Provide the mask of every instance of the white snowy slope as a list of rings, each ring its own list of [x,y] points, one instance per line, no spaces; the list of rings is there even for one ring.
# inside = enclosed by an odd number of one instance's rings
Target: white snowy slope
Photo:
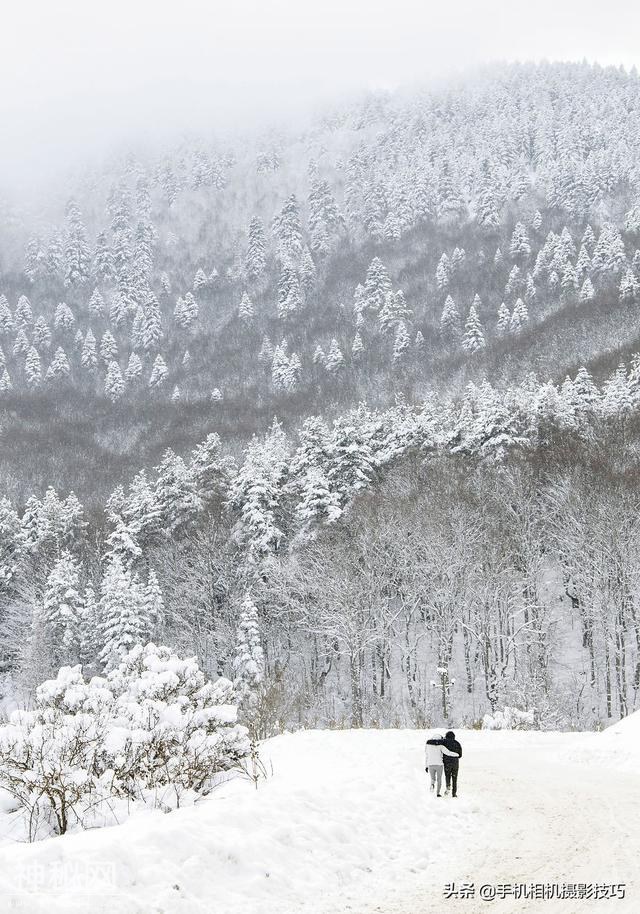
[[[418,914],[456,910],[471,914],[492,909],[489,903],[471,899],[443,901],[443,887],[448,882],[626,882],[628,895],[624,901],[550,902],[495,901],[495,910],[503,914],[519,911],[639,911],[640,885],[636,856],[640,843],[640,788],[638,774],[588,762],[606,735],[523,732],[458,732],[464,749],[458,799],[436,798],[428,794],[423,758],[424,732],[389,729],[385,731],[308,731],[274,738],[262,750],[272,774],[256,791],[248,781],[234,780],[198,805],[168,814],[140,813],[119,826],[65,836],[30,845],[6,845],[0,848],[0,910],[27,912],[109,912],[113,914],[349,914]]]

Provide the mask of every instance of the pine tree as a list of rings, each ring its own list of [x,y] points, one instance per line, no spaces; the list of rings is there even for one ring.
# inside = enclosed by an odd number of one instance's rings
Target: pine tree
[[[11,379],[7,370],[5,369],[0,377],[0,393],[5,393],[10,391],[13,389],[13,385]]]
[[[522,299],[518,298],[514,306],[513,312],[511,316],[510,324],[509,328],[511,333],[519,334],[528,322],[529,317],[526,305]]]
[[[142,376],[142,363],[140,358],[136,352],[132,352],[129,358],[125,374],[126,380],[130,383],[137,381]]]
[[[326,473],[318,466],[310,466],[304,475],[300,491],[300,499],[296,506],[296,512],[306,531],[314,524],[334,522],[339,518],[342,512],[338,493],[331,490]]]
[[[371,262],[367,272],[364,288],[366,297],[366,306],[373,311],[379,311],[384,304],[386,294],[391,291],[391,283],[386,269],[380,259],[375,257]]]
[[[285,339],[274,350],[271,370],[272,382],[276,390],[286,390],[289,383],[289,366],[288,345]]]
[[[106,568],[101,582],[99,611],[100,619],[100,639],[102,644],[99,659],[106,672],[117,666],[126,653],[136,645],[145,643],[149,640],[151,621],[147,613],[149,608],[145,605],[144,591],[139,582],[134,578],[130,569],[126,568],[121,558],[117,555],[112,557]]]
[[[165,624],[165,606],[162,591],[156,573],[150,568],[148,575],[148,580],[143,592],[143,611],[144,617],[149,621],[150,634],[152,638],[157,638],[163,631]]]
[[[66,303],[62,302],[55,308],[54,323],[55,328],[63,332],[72,333],[75,328],[75,318],[71,309]]]
[[[255,314],[253,304],[247,292],[245,291],[242,296],[239,307],[239,319],[247,326],[251,326],[255,318]]]
[[[97,365],[97,350],[95,337],[91,328],[89,328],[85,337],[81,354],[81,365],[90,371],[94,371]]]
[[[517,296],[522,289],[522,275],[519,268],[516,264],[511,270],[509,276],[505,289],[505,296]]]
[[[417,352],[423,352],[425,348],[425,340],[424,336],[421,331],[417,331],[416,336],[414,342],[414,346]]]
[[[281,320],[285,320],[300,310],[302,305],[302,296],[298,276],[295,269],[289,265],[284,265],[281,270],[278,288],[278,316]]]
[[[338,373],[344,366],[344,358],[336,338],[332,338],[325,362],[325,366],[326,371],[332,374]]]
[[[13,317],[13,324],[17,330],[25,330],[33,324],[33,316],[31,304],[27,296],[21,295],[18,300]]]
[[[0,297],[0,336],[8,336],[14,332],[16,328],[13,315],[9,306],[6,296],[2,294]]]
[[[412,312],[407,306],[403,291],[400,290],[395,293],[391,292],[385,293],[384,302],[378,313],[379,328],[381,333],[386,333],[391,331],[395,331],[399,323],[404,323],[411,318]]]
[[[595,295],[595,291],[592,282],[588,276],[584,281],[580,291],[580,301],[584,303],[592,300]]]
[[[497,332],[499,336],[504,336],[509,330],[511,322],[511,314],[504,301],[500,306],[498,312]]]
[[[31,347],[28,337],[24,329],[20,329],[17,334],[12,347],[12,352],[14,356],[25,355]]]
[[[274,350],[269,337],[266,334],[263,338],[261,348],[258,357],[259,362],[264,366],[271,366],[274,358]]]
[[[158,354],[155,359],[149,381],[149,387],[158,389],[163,386],[168,376],[168,369],[164,360],[161,355]]]
[[[313,359],[313,365],[320,365],[324,367],[326,363],[326,356],[324,351],[318,343],[314,352]]]
[[[464,249],[465,248],[455,247],[451,259],[451,271],[452,275],[458,274],[466,259],[466,253]]]
[[[32,390],[36,388],[40,385],[42,378],[42,372],[40,356],[36,348],[32,346],[27,353],[25,361],[25,375],[28,387]]]
[[[464,349],[469,352],[473,353],[485,348],[486,345],[483,328],[479,317],[475,301],[470,308],[467,320],[465,324],[465,331],[462,344]]]
[[[117,402],[123,395],[125,388],[125,382],[119,365],[117,361],[111,360],[108,364],[104,385],[105,394],[109,399],[113,403]]]
[[[364,349],[364,345],[360,334],[357,330],[353,340],[351,352],[354,361],[357,361],[361,356]],[[316,362],[316,357],[314,353],[314,363],[320,362],[320,357]],[[324,354],[319,346],[320,351],[323,361],[324,359]]]
[[[32,343],[34,347],[40,351],[46,350],[50,348],[52,338],[51,331],[44,317],[40,315],[37,319],[34,325],[33,330]]]
[[[251,220],[248,231],[248,245],[245,260],[245,269],[247,276],[250,280],[257,280],[263,275],[266,265],[266,247],[264,231],[262,223],[257,217]]]
[[[396,365],[400,363],[409,350],[410,341],[407,329],[405,323],[401,321],[397,325],[393,350],[393,361]]]
[[[446,253],[443,253],[440,258],[436,270],[436,279],[437,285],[440,290],[446,291],[449,287],[451,275],[451,266],[450,261]]]
[[[639,283],[634,274],[632,269],[628,268],[623,275],[619,287],[619,297],[621,302],[631,302],[637,300],[640,289]]]
[[[524,300],[528,308],[532,306],[537,298],[537,294],[534,279],[531,273],[527,273],[526,279]]]
[[[255,708],[258,700],[258,690],[264,677],[264,656],[260,641],[259,621],[257,609],[250,597],[246,594],[240,608],[239,620],[236,635],[236,648],[233,662],[234,674],[234,688],[239,705],[246,710]]]
[[[527,260],[531,253],[531,248],[526,228],[523,223],[519,222],[515,227],[512,236],[509,249],[510,256],[514,259],[522,262]]]
[[[129,302],[121,287],[112,294],[110,302],[109,315],[109,319],[112,325],[116,328],[121,328],[125,323],[129,314]]]
[[[91,266],[91,257],[89,247],[86,240],[86,229],[82,220],[81,213],[75,201],[71,200],[67,207],[67,226],[66,237],[64,246],[65,270],[64,282],[66,286],[82,285],[89,280]]]
[[[460,339],[461,335],[460,316],[452,296],[448,295],[445,301],[440,321],[440,333],[443,340],[449,344],[456,344]]]
[[[198,268],[194,277],[192,287],[194,292],[198,292],[203,289],[207,287],[208,283],[208,279],[206,274],[202,268]]]
[[[337,418],[334,423],[333,436],[332,459],[328,474],[331,489],[339,494],[341,508],[358,492],[370,485],[376,473],[374,456],[367,430],[366,417],[362,410],[358,410],[350,415]]]
[[[300,258],[299,273],[301,288],[304,296],[309,296],[315,287],[317,280],[317,271],[313,259],[309,250],[305,247]]]
[[[591,268],[591,260],[588,252],[585,246],[582,245],[577,259],[576,268],[578,276],[581,279],[589,275]]]
[[[110,331],[106,330],[102,337],[100,345],[100,355],[103,361],[107,364],[118,358],[118,346],[115,339]]]
[[[562,276],[561,283],[562,292],[565,297],[571,299],[578,291],[579,285],[577,272],[571,263],[567,262]]]
[[[54,357],[47,370],[45,380],[49,383],[58,383],[70,377],[71,373],[71,369],[69,363],[66,353],[62,347],[58,347],[54,355]]]
[[[277,240],[278,256],[282,263],[296,264],[302,252],[302,231],[298,203],[295,195],[291,195],[285,202],[280,212],[273,220],[272,229]]]
[[[144,314],[144,326],[142,332],[142,344],[145,351],[148,351],[157,348],[163,337],[162,320],[160,309],[157,300],[154,295],[148,294]]]
[[[115,268],[112,253],[107,238],[106,233],[102,232],[97,235],[93,261],[92,266],[92,276],[99,282],[110,282],[115,276]],[[99,313],[95,310],[94,313]]]
[[[43,597],[42,620],[51,633],[54,650],[54,665],[71,664],[78,661],[81,635],[81,626],[84,604],[79,588],[80,569],[77,562],[68,551],[64,549],[48,576]]]
[[[255,436],[246,449],[244,462],[232,481],[229,498],[231,506],[236,509],[239,519],[235,532],[236,539],[246,546],[249,563],[254,564],[275,550],[283,535],[281,510],[283,489],[286,479],[289,455],[289,446],[285,435],[279,423],[275,419],[273,425],[263,440]]]

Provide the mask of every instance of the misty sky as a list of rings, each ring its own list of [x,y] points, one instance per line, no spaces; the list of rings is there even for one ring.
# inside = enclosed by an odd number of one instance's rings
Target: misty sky
[[[436,77],[486,61],[498,59],[586,59],[629,66],[640,63],[640,5],[630,0],[536,0],[522,5],[504,0],[394,0],[385,3],[378,0],[207,0],[102,0],[12,0],[4,5],[0,62],[0,117],[3,123],[0,162],[4,177],[46,170],[47,165],[70,160],[127,136],[187,127],[205,129],[216,124],[248,123],[261,116],[287,116],[293,111],[364,88],[390,87]]]

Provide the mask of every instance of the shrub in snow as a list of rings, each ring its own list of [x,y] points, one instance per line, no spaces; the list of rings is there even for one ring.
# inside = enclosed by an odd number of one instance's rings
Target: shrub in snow
[[[536,724],[534,710],[523,711],[512,707],[506,707],[501,711],[497,711],[493,714],[485,714],[482,723],[482,729],[499,730],[522,730],[535,728]]]
[[[79,666],[61,668],[56,679],[45,682],[37,689],[34,710],[14,712],[0,731],[0,785],[6,789],[26,815],[29,837],[35,837],[44,821],[55,833],[63,833],[73,824],[85,824],[87,813],[117,797],[147,801],[178,806],[185,791],[205,792],[217,773],[239,765],[250,750],[247,729],[237,724],[233,684],[228,680],[207,681],[195,658],[179,659],[168,647],[136,646],[109,675],[85,680]],[[173,794],[167,802],[167,789]]]

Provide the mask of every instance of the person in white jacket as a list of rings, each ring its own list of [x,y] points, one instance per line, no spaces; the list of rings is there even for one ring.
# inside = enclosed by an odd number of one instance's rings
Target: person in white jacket
[[[443,754],[458,758],[458,753],[452,751],[443,745],[436,745],[432,744],[428,741],[425,746],[425,771],[429,772],[430,780],[430,790],[433,791],[437,784],[436,794],[437,798],[441,796],[441,792],[443,768]],[[442,734],[437,733],[428,738],[431,740],[443,739]]]

